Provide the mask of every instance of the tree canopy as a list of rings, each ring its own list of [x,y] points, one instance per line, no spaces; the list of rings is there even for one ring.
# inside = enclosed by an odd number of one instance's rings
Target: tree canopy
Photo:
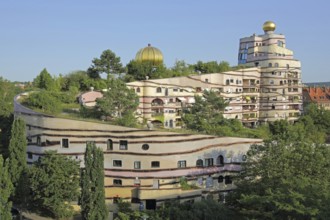
[[[108,50],[103,51],[99,58],[94,58],[92,61],[92,65],[89,69],[90,76],[93,76],[94,78],[98,78],[97,75],[98,73],[99,75],[103,73],[107,74],[107,79],[110,80],[111,75],[114,74],[120,74],[124,72],[124,69],[120,60],[120,57],[116,56],[116,54],[112,51],[108,49]]]
[[[301,130],[301,125],[285,128],[284,122],[280,122],[276,127],[275,132],[272,139],[266,141],[261,145],[255,145],[251,147],[247,154],[248,158],[247,162],[242,165],[242,171],[235,183],[238,187],[231,199],[231,205],[244,215],[250,218],[265,219],[310,219],[314,218],[323,219],[328,219],[330,216],[328,205],[330,201],[330,147],[321,143],[315,142],[303,134],[299,135]]]
[[[62,155],[58,154],[54,151],[48,151],[34,163],[30,169],[30,186],[33,193],[33,203],[40,209],[47,210],[53,217],[58,218],[70,217],[73,213],[73,209],[69,202],[77,201],[79,194],[79,162]]]
[[[109,83],[110,87],[108,91],[105,93],[103,98],[97,99],[97,106],[102,112],[106,116],[115,119],[117,118],[127,126],[130,124],[135,124],[134,117],[134,113],[137,108],[139,101],[138,97],[133,90],[129,89],[123,81],[119,79],[111,79]],[[122,120],[124,119],[131,119],[128,121]]]

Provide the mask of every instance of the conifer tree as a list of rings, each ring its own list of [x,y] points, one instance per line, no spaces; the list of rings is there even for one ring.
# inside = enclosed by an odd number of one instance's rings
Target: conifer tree
[[[96,147],[94,142],[87,143],[84,159],[85,163],[85,167],[82,171],[81,176],[81,189],[82,191],[80,200],[82,217],[85,220],[102,220],[107,219],[108,213],[105,202],[104,177],[104,160],[103,153],[101,149]]]
[[[2,155],[0,155],[0,219],[11,219],[11,210],[12,204],[9,200],[9,198],[12,192],[13,187],[8,173],[8,163],[4,163],[4,161],[2,157]]]
[[[24,120],[20,118],[16,118],[18,119],[14,119],[11,132],[11,137],[9,145],[9,174],[14,187],[17,187],[19,181],[22,175],[26,170],[27,166],[26,155],[26,149],[27,145],[26,134],[25,125],[26,127]]]

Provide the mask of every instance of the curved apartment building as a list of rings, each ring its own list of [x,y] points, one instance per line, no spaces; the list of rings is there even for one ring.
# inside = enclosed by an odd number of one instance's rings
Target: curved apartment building
[[[142,130],[117,126],[101,123],[59,118],[35,112],[21,105],[18,101],[21,96],[16,96],[15,101],[15,117],[21,117],[26,121],[28,142],[27,151],[28,164],[34,162],[48,150],[55,150],[60,154],[66,155],[80,161],[82,167],[86,143],[92,141],[99,147],[103,149],[104,155],[105,188],[107,202],[111,204],[119,198],[139,204],[144,203],[145,207],[152,209],[165,200],[176,198],[187,200],[198,198],[211,193],[218,195],[234,188],[232,177],[240,170],[240,165],[246,158],[246,153],[251,144],[262,143],[260,139],[221,137],[197,134],[188,134],[150,130]],[[179,184],[181,177],[185,177],[188,183],[195,185],[195,189],[183,190]]]

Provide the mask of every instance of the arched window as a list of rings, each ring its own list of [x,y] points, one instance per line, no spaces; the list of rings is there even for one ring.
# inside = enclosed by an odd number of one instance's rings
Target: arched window
[[[140,93],[140,88],[139,86],[136,90],[137,93]]]
[[[107,142],[107,150],[113,150],[113,141],[110,139],[108,139]]]
[[[268,67],[272,67],[272,63],[270,63],[269,62]]]
[[[39,136],[37,136],[37,145],[40,146],[41,146],[41,137]]]
[[[162,91],[161,87],[157,87],[156,91],[157,93],[161,93]]]
[[[203,165],[203,160],[202,159],[198,159],[196,162],[196,166],[198,167],[202,167]]]
[[[224,165],[224,157],[221,155],[220,154],[217,158],[217,165]]]
[[[279,64],[277,63],[275,63],[275,67],[279,67]]]

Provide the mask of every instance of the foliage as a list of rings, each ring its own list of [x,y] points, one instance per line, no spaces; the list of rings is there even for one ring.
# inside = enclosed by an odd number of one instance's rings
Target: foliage
[[[195,97],[195,103],[189,108],[185,109],[185,113],[182,118],[187,128],[201,132],[212,133],[215,131],[216,127],[218,127],[224,119],[223,116],[223,111],[227,104],[223,99],[214,92],[205,90],[202,97],[197,95]]]
[[[117,57],[115,53],[108,49],[108,50],[103,51],[100,57],[101,58],[94,58],[92,62],[93,63],[91,67],[89,69],[89,73],[94,73],[90,75],[95,77],[92,78],[99,78],[95,75],[99,74],[106,73],[108,81],[110,80],[110,76],[113,74],[120,74],[124,72],[124,69],[120,61],[120,57]]]
[[[91,77],[89,71],[91,70],[87,70],[87,72],[85,71],[78,71],[70,73],[62,77],[61,83],[61,87],[62,91],[69,91],[71,92],[75,90],[76,91],[88,91],[92,86],[95,90],[99,90],[106,89],[107,87],[106,82],[102,79],[100,77],[96,78]],[[75,93],[78,94],[78,93],[79,92]]]
[[[202,219],[225,220],[242,219],[242,218],[229,209],[223,204],[217,202],[211,199],[207,199],[199,202],[191,203],[180,203],[176,201],[168,202],[161,208],[156,210],[158,215],[163,219],[170,219],[185,220],[183,219],[198,220]]]
[[[45,67],[35,79],[34,78],[33,85],[38,88],[47,90],[48,91],[58,91],[59,89],[58,85],[55,78],[54,80],[53,78],[47,70]]]
[[[179,182],[182,190],[186,190],[197,189],[199,188],[195,185],[192,185],[188,183],[187,179],[185,177],[181,177]]]
[[[135,119],[132,116],[138,105],[139,104],[138,97],[133,90],[129,89],[124,82],[118,79],[111,79],[109,83],[110,85],[109,91],[105,93],[103,98],[97,99],[97,106],[105,116],[116,118],[116,117],[121,118],[128,116],[131,116],[128,118]]]
[[[230,70],[230,66],[228,62],[224,61],[218,63],[217,61],[210,61],[205,63],[201,61],[198,61],[197,63],[193,65],[195,72],[204,73],[218,73],[228,71]]]
[[[80,199],[82,218],[88,220],[102,220],[107,219],[108,213],[105,202],[104,177],[104,162],[103,151],[99,148],[96,147],[94,141],[87,144],[84,158],[85,164],[85,168],[82,170],[80,183],[81,189],[81,195]]]
[[[170,73],[163,64],[160,64],[156,66],[151,62],[140,62],[133,60],[132,60],[126,65],[127,73],[125,76],[125,81],[133,81],[137,80],[138,81],[142,80],[151,79],[165,78],[172,77]]]
[[[11,212],[12,203],[9,200],[10,195],[12,194],[13,186],[10,179],[10,174],[9,176],[8,169],[9,165],[6,161],[5,163],[1,154],[0,156],[0,218],[3,219],[12,219]]]
[[[46,153],[35,162],[30,169],[30,186],[33,193],[33,202],[35,206],[46,211],[56,218],[61,218],[73,216],[73,209],[70,203],[78,198],[79,192],[79,162],[59,154],[55,151],[46,151]]]
[[[171,69],[172,73],[172,77],[177,76],[186,76],[191,74],[195,74],[193,65],[191,65],[187,64],[184,60],[176,60],[174,65]]]
[[[44,92],[31,92],[26,100],[26,104],[31,107],[38,109],[45,113],[55,114],[60,112],[60,107],[61,103],[57,98],[52,96],[52,93],[44,91]]]
[[[20,118],[16,118],[13,122],[10,141],[9,146],[9,173],[10,177],[15,189],[14,195],[20,196],[15,192],[19,192],[23,188],[25,188],[25,184],[22,178],[27,171],[26,150],[27,146],[26,133],[26,125],[24,120]]]
[[[19,88],[15,87],[13,83],[0,77],[0,117],[8,117],[12,114],[13,110],[13,100],[15,95],[19,93]]]
[[[330,155],[330,149],[328,146],[310,141],[304,134],[300,135],[301,125],[297,127],[293,126],[285,130],[284,122],[280,122],[275,130],[280,132],[275,132],[272,140],[265,141],[264,145],[255,145],[251,147],[247,154],[248,158],[247,162],[243,164],[242,172],[237,181],[234,181],[238,187],[230,200],[231,205],[233,206],[244,215],[250,218],[256,219],[306,219],[317,218],[328,219],[330,214],[327,208],[330,200],[330,163],[329,159]]]
[[[325,108],[321,106],[316,105],[318,104],[311,103],[304,109],[305,112],[305,116],[301,117],[300,120],[304,120],[305,117],[310,117],[313,121],[319,131],[328,132],[326,133],[330,134],[330,110],[323,109]]]
[[[13,114],[12,114],[8,116],[0,116],[0,154],[2,154],[4,158],[8,158],[9,156],[9,152],[8,148],[10,140],[11,132],[11,128],[14,118]]]

